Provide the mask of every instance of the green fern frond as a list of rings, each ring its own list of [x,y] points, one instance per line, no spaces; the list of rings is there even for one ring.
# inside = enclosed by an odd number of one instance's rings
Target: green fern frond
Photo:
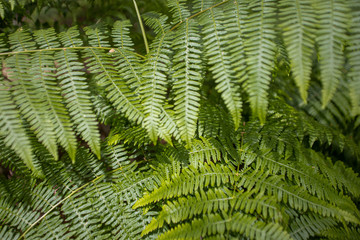
[[[326,217],[319,217],[315,215],[302,215],[297,218],[292,220],[292,223],[290,223],[289,228],[291,229],[290,234],[293,239],[299,240],[308,239],[319,234],[325,230],[332,228],[336,225],[336,223],[333,219]]]
[[[259,197],[253,198],[253,192],[248,192],[244,193],[242,192],[234,194],[228,189],[221,190],[217,189],[214,190],[210,189],[207,192],[201,191],[195,193],[195,197],[180,198],[175,201],[167,202],[167,204],[163,206],[158,216],[152,220],[142,233],[143,236],[154,230],[163,226],[165,222],[169,224],[176,223],[204,214],[216,213],[217,211],[226,212],[230,210],[235,211],[240,211],[251,214],[256,212],[266,218],[270,218],[277,222],[281,222],[283,218],[281,208],[273,198],[263,197]]]
[[[343,42],[347,39],[346,32],[349,26],[349,19],[350,21],[349,10],[344,1],[332,1],[328,2],[322,1],[318,3],[317,8],[319,19],[319,29],[317,33],[317,41],[319,45],[320,64],[322,87],[322,107],[324,108],[332,98],[342,77],[342,70],[344,63],[344,56],[342,52],[343,46]]]
[[[4,141],[7,146],[12,148],[23,160],[26,165],[33,171],[36,172],[35,166],[32,161],[33,157],[32,149],[27,135],[20,117],[20,115],[11,99],[10,93],[10,89],[0,85],[0,102],[3,104],[0,104],[0,121],[1,133],[4,137]]]
[[[174,71],[173,78],[175,78],[174,88],[175,100],[175,114],[179,128],[179,130],[183,140],[189,145],[195,134],[198,114],[200,103],[200,94],[199,94],[202,78],[201,71],[202,73],[202,63],[200,55],[201,52],[200,38],[199,34],[197,34],[196,23],[192,20],[185,20],[185,23],[175,31],[175,43],[173,47],[175,53],[173,61],[174,65],[173,69]]]
[[[80,34],[80,33],[77,27],[75,26],[70,28],[66,31],[59,33],[59,38],[61,42],[64,47],[78,47],[83,45],[83,41],[79,38]]]
[[[27,120],[35,134],[53,156],[56,160],[58,156],[56,141],[56,137],[53,124],[47,113],[46,105],[39,98],[41,94],[42,87],[40,83],[33,80],[32,76],[30,73],[31,67],[32,67],[27,55],[22,55],[18,54],[7,59],[7,66],[12,70],[9,74],[9,79],[11,79],[11,88],[14,100],[19,107],[22,114]]]
[[[349,75],[350,79],[350,93],[352,108],[352,116],[360,115],[360,44],[358,40],[360,39],[360,7],[358,1],[349,1],[349,6],[358,10],[352,11],[352,19],[350,31],[349,47],[348,48],[349,52],[348,55],[349,63],[351,66]]]
[[[341,227],[343,228],[332,228],[325,230],[327,231],[322,232],[322,236],[323,235],[329,238],[328,239],[338,240],[342,240],[346,239],[347,240],[351,240],[360,239],[360,229],[355,227],[347,228]]]
[[[281,181],[280,177],[276,176],[266,177],[262,171],[256,172],[256,171],[248,175],[244,175],[238,185],[247,189],[255,189],[255,191],[266,192],[271,195],[275,196],[278,200],[290,205],[290,207],[300,211],[305,211],[309,210],[319,214],[325,217],[334,217],[341,221],[346,220],[344,221],[352,222],[358,224],[360,223],[360,219],[357,213],[348,212],[347,209],[344,210],[339,207],[333,205],[312,196],[304,190],[304,188],[293,186]]]
[[[61,92],[60,87],[58,87],[56,78],[54,72],[56,68],[54,64],[54,57],[52,52],[38,52],[33,55],[32,66],[30,72],[33,78],[33,81],[39,83],[39,98],[41,98],[54,127],[57,140],[65,149],[74,161],[77,145],[75,136],[73,132],[73,126],[70,120],[68,112],[63,102],[63,97],[58,93]],[[50,38],[45,40],[45,36],[38,37],[44,33],[40,32],[35,32],[35,36],[40,38],[38,40],[39,44],[43,41],[43,45],[47,44],[48,48],[57,47],[57,44],[52,42]]]
[[[205,55],[208,59],[208,64],[212,66],[209,69],[212,73],[216,83],[217,83],[216,90],[220,92],[223,99],[232,116],[236,130],[239,127],[241,119],[242,102],[240,95],[240,89],[235,79],[235,73],[231,66],[232,59],[229,53],[227,32],[226,27],[223,23],[224,21],[223,12],[216,9],[210,9],[201,16],[200,23],[205,27],[201,30],[204,35],[203,42],[204,40]]]
[[[134,204],[133,208],[137,208],[148,204],[154,202],[156,202],[164,198],[169,198],[183,195],[190,194],[201,188],[205,186],[218,186],[222,184],[228,183],[233,184],[238,178],[233,172],[231,168],[220,165],[209,164],[199,165],[198,169],[191,166],[184,170],[181,175],[176,177],[170,181],[166,181],[156,190],[140,199]]]
[[[208,235],[219,233],[222,235],[228,232],[232,232],[237,235],[240,234],[252,239],[291,239],[290,235],[278,224],[274,223],[266,223],[259,221],[255,217],[243,214],[238,212],[230,216],[223,216],[219,214],[213,214],[201,219],[195,219],[190,223],[185,223],[172,229],[164,234],[160,235],[158,239],[198,239]]]
[[[168,5],[172,14],[173,19],[175,23],[184,21],[190,16],[190,12],[186,6],[186,0],[168,0]]]
[[[246,37],[245,40],[245,51],[249,75],[249,79],[246,85],[246,90],[249,95],[249,100],[253,114],[259,118],[262,124],[264,123],[266,118],[266,113],[268,106],[268,101],[267,99],[269,86],[271,79],[271,73],[274,67],[275,47],[276,47],[274,41],[276,34],[274,27],[276,23],[276,6],[274,1],[267,1],[260,0],[254,1],[249,5],[249,11],[251,11],[246,21],[244,32]]]
[[[88,143],[90,147],[99,158],[100,156],[100,145],[99,141],[100,139],[95,116],[91,108],[90,93],[87,89],[86,80],[84,77],[84,72],[82,72],[83,64],[78,61],[79,60],[76,52],[72,50],[65,50],[56,52],[55,58],[59,65],[57,69],[57,78],[59,79],[62,92],[71,118],[75,125],[77,130],[84,140]]]
[[[172,137],[179,141],[180,137],[179,127],[175,120],[175,114],[170,105],[165,105],[165,106],[161,108],[160,121],[159,133],[159,137],[163,139],[172,145],[173,139],[172,141]]]
[[[158,130],[160,123],[161,108],[164,104],[167,87],[166,89],[167,81],[167,76],[166,74],[169,70],[170,60],[169,55],[172,54],[170,38],[171,39],[170,34],[166,34],[165,30],[170,28],[165,23],[166,18],[160,16],[160,18],[146,18],[146,22],[150,25],[154,27],[155,31],[161,33],[150,46],[150,52],[147,57],[146,62],[143,68],[141,92],[143,98],[143,102],[145,117],[143,124],[147,131],[151,140],[156,143],[158,136]]]
[[[129,32],[130,34],[129,28],[132,27],[132,26],[129,20],[125,20],[121,21],[116,21],[113,26],[112,35],[114,44],[116,47],[130,51],[134,51],[132,47],[134,44],[130,37],[129,36]]]
[[[301,97],[305,103],[307,101],[307,91],[309,86],[312,61],[312,57],[315,47],[315,35],[317,18],[316,20],[315,10],[312,6],[311,1],[285,0],[280,4],[281,11],[280,18],[282,31],[283,29],[284,40],[291,64],[291,69],[293,73],[296,85],[299,89]]]
[[[105,87],[105,91],[109,93],[106,96],[113,104],[115,108],[123,112],[126,117],[135,122],[141,122],[143,118],[139,98],[136,98],[129,88],[126,86],[126,82],[121,78],[121,76],[117,70],[113,57],[106,53],[102,50],[96,49],[87,49],[85,55],[87,58],[86,62],[88,69],[91,73],[95,74],[95,78],[99,86]]]

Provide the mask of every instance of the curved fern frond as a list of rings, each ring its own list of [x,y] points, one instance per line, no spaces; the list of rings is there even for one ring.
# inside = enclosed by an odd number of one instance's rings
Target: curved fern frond
[[[322,107],[324,108],[332,98],[342,77],[342,70],[344,63],[344,56],[342,52],[343,46],[343,42],[347,39],[346,32],[349,26],[349,10],[344,1],[328,1],[330,2],[320,1],[317,6],[317,9],[320,23],[319,30],[317,33],[317,41],[319,45],[320,65],[322,86]]]
[[[246,90],[249,95],[250,104],[254,115],[258,116],[261,122],[264,123],[266,118],[266,113],[268,106],[267,93],[271,79],[271,73],[274,66],[275,48],[276,46],[274,42],[276,33],[274,27],[276,23],[276,10],[274,1],[268,1],[259,0],[253,1],[249,4],[249,11],[251,11],[246,21],[244,32],[246,34],[245,45],[245,53],[247,57],[247,62],[249,75],[249,79],[246,85]]]
[[[283,29],[284,40],[291,64],[291,68],[296,84],[299,89],[301,97],[305,103],[307,101],[307,91],[309,86],[312,61],[312,57],[315,47],[315,35],[317,18],[316,20],[315,10],[312,6],[311,1],[287,0],[283,0],[280,5],[281,11],[280,18],[282,31]]]

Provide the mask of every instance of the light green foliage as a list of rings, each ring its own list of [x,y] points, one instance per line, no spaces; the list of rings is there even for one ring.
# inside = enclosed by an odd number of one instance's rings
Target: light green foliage
[[[23,27],[12,33],[0,35],[0,58],[2,66],[0,77],[0,172],[0,204],[0,239],[318,239],[359,238],[360,214],[358,206],[360,195],[358,171],[360,153],[359,70],[359,5],[357,1],[239,0],[168,0],[165,13],[140,13],[146,25],[149,53],[141,55],[138,23],[120,19],[110,26],[99,20],[96,24],[80,29],[75,26],[59,33],[53,29],[31,30]],[[1,9],[4,1],[0,1],[0,15],[5,16]],[[6,11],[11,8],[9,1],[5,7]]]

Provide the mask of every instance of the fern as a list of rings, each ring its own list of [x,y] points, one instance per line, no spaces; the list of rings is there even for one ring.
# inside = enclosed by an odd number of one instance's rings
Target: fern
[[[126,13],[104,19],[84,28],[59,26],[39,30],[23,27],[14,32],[7,27],[0,36],[0,56],[2,67],[0,85],[0,239],[295,239],[320,239],[355,238],[359,235],[360,215],[358,204],[360,196],[358,170],[359,157],[358,70],[358,20],[359,4],[355,1],[311,1],[281,0],[278,5],[274,0],[229,1],[169,0],[158,2],[159,9],[169,9],[163,14],[155,12],[141,13],[149,5],[138,1],[137,17],[126,14],[134,11],[119,2],[119,9],[125,8]],[[23,3],[0,1],[0,15],[7,17],[11,10],[18,11]],[[147,28],[138,25],[134,20],[144,18]],[[143,56],[143,39],[146,44],[147,54]],[[44,2],[35,3],[41,8]]]
[[[311,67],[315,41],[316,19],[315,10],[312,6],[310,1],[281,1],[282,6],[280,18],[282,22],[282,27],[286,46],[291,61],[291,65],[296,83],[300,91],[302,99],[306,102],[307,100],[307,92],[310,80]]]
[[[249,4],[249,9],[252,13],[248,15],[245,26],[245,32],[246,36],[245,43],[245,53],[247,56],[247,61],[249,77],[249,80],[246,85],[246,90],[249,95],[249,99],[253,113],[264,123],[266,116],[266,110],[268,106],[267,97],[267,93],[271,79],[271,72],[274,66],[273,62],[275,55],[275,43],[274,45],[275,33],[274,28],[276,16],[275,3],[271,1],[254,1]]]

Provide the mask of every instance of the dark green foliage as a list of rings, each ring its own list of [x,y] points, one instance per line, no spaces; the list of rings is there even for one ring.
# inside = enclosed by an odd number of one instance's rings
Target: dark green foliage
[[[167,5],[158,4],[169,12],[142,14],[151,43],[145,56],[139,54],[139,39],[133,16],[129,20],[98,21],[93,26],[71,27],[59,33],[54,28],[33,30],[23,27],[12,33],[0,35],[0,58],[2,62],[0,85],[0,170],[6,174],[0,174],[0,239],[319,239],[359,239],[360,213],[358,207],[360,192],[360,180],[358,176],[360,128],[359,93],[359,4],[355,1],[332,0],[300,1],[294,0],[202,1],[169,0]],[[5,11],[19,7],[12,1],[0,1],[0,16],[6,16]]]

